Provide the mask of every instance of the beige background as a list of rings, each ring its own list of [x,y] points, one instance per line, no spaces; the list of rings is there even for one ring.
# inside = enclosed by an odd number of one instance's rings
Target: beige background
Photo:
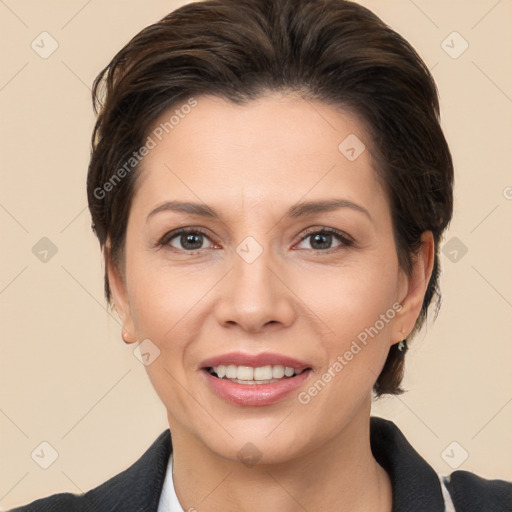
[[[96,74],[134,34],[184,2],[154,0],[150,2],[93,0],[52,1],[0,0],[0,34],[2,61],[0,69],[1,153],[0,221],[1,225],[0,294],[1,325],[0,380],[0,506],[4,509],[56,492],[89,490],[134,462],[166,426],[165,411],[131,348],[120,341],[120,324],[106,312],[103,296],[103,273],[98,245],[90,229],[90,218],[86,208],[85,181],[93,117],[89,89]],[[363,0],[365,4],[414,44],[432,71],[440,89],[444,128],[453,152],[457,175],[455,217],[445,241],[451,241],[442,258],[444,303],[439,318],[417,337],[408,358],[406,386],[410,391],[399,398],[387,398],[375,405],[375,413],[393,419],[420,453],[441,473],[450,473],[453,465],[489,478],[512,478],[512,333],[512,71],[512,4],[511,0],[445,1],[419,0]],[[58,459],[47,469],[40,468],[30,455],[45,440],[58,451]],[[470,44],[467,50],[455,60],[444,51],[441,43],[455,30]],[[30,46],[42,31],[48,31],[60,47],[44,60]],[[57,247],[57,253],[43,263],[31,250],[45,236]],[[453,35],[447,41],[452,53],[462,49],[463,40]],[[468,248],[463,256],[460,243]]]

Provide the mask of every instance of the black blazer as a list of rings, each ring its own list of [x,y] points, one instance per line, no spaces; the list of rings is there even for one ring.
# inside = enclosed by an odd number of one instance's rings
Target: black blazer
[[[129,468],[97,487],[81,495],[66,493],[57,494],[37,500],[27,505],[12,510],[11,512],[157,512],[158,505],[169,457],[172,451],[170,432],[169,428],[160,435],[146,452]],[[444,503],[439,479],[436,473],[412,447],[394,423],[377,417],[371,417],[370,428],[371,449],[376,459],[388,472],[392,481],[393,503],[393,512],[445,512]],[[512,483],[501,480],[487,480],[465,471],[455,471],[450,476],[448,487],[457,512],[512,512]]]

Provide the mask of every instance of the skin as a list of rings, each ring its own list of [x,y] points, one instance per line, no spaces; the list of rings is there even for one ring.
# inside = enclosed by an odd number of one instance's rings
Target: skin
[[[369,139],[360,121],[352,114],[290,94],[272,93],[240,106],[217,97],[198,96],[198,105],[145,157],[129,217],[123,269],[106,261],[113,299],[124,326],[125,341],[152,340],[161,353],[146,369],[150,380],[167,409],[173,444],[173,473],[175,489],[184,510],[194,506],[198,511],[314,510],[391,511],[392,500],[389,476],[372,456],[369,440],[370,394],[391,345],[403,339],[414,327],[432,270],[434,245],[430,231],[423,234],[421,249],[414,259],[410,277],[399,268],[387,196],[376,178]],[[306,405],[299,402],[295,391],[277,403],[257,408],[228,403],[210,390],[199,368],[205,358],[236,351],[252,353],[275,352],[307,361],[312,369],[300,392],[308,389],[349,349],[352,341],[397,302],[403,307],[355,357]],[[287,217],[286,212],[299,201],[346,198],[367,210],[370,217],[350,207],[299,218]],[[205,203],[220,212],[220,220],[166,210],[147,217],[155,208],[170,199]],[[200,228],[207,233],[199,250],[186,251],[179,235],[159,247],[163,235],[181,227]],[[349,161],[337,147],[350,134],[355,134],[368,148],[354,161]],[[248,235],[259,243],[264,252],[250,265],[235,250]],[[335,237],[323,246],[308,236],[325,228],[336,229],[351,236],[354,245],[346,245]],[[250,441],[262,456],[256,465],[246,466],[238,459],[237,452]],[[154,125],[170,118],[169,110]]]

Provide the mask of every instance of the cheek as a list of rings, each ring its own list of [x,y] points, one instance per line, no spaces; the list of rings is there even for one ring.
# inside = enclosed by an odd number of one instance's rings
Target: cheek
[[[305,282],[303,294],[308,290],[308,305],[322,320],[317,324],[325,326],[326,336],[317,338],[319,354],[323,352],[325,364],[317,373],[312,384],[299,395],[299,403],[312,417],[324,415],[326,410],[330,411],[330,421],[325,423],[323,428],[334,432],[347,416],[355,412],[367,398],[385,362],[389,349],[393,323],[396,316],[397,300],[397,284],[398,268],[392,257],[386,262],[369,264],[362,268],[330,270],[323,278],[317,274],[316,286],[312,286],[310,281]]]
[[[139,336],[154,338],[155,342],[161,344],[165,340],[174,338],[178,342],[176,334],[186,325],[188,330],[188,335],[192,336],[190,319],[194,314],[194,309],[208,290],[216,281],[210,278],[207,272],[199,273],[168,268],[161,268],[154,264],[139,265],[139,268],[131,274],[131,286],[130,290],[132,314],[136,330]]]
[[[207,273],[197,273],[158,265],[148,260],[144,261],[135,255],[127,272],[131,302],[131,308],[136,335],[138,340],[150,339],[158,348],[159,356],[145,369],[155,390],[165,405],[173,404],[173,408],[182,412],[185,418],[194,416],[194,403],[190,401],[188,394],[184,391],[183,384],[187,380],[191,366],[190,349],[194,346],[193,341],[199,339],[202,322],[197,318],[198,312],[201,308],[202,299],[215,282]]]
[[[332,412],[337,422],[351,407],[356,408],[371,390],[385,362],[389,350],[393,324],[396,316],[397,294],[398,264],[392,253],[388,253],[389,257],[378,260],[368,259],[365,264],[350,268],[330,269],[323,275],[316,275],[315,287],[310,280],[305,281],[303,291],[298,293],[306,294],[308,306],[320,316],[321,322],[317,325],[325,326],[326,337],[318,337],[318,351],[324,354],[325,365],[316,376],[315,383],[319,378],[323,382],[306,391],[301,403],[312,402],[310,411],[336,408],[337,412]]]
[[[307,305],[318,317],[325,324],[325,328],[337,339],[344,340],[355,338],[359,333],[371,326],[396,303],[397,297],[398,269],[397,263],[392,255],[387,259],[383,258],[377,259],[369,258],[364,262],[340,268],[326,267],[315,272],[304,272],[295,281],[294,290],[299,296],[304,298]],[[380,330],[388,330],[390,323],[386,322],[386,328]],[[392,319],[396,315],[392,313],[387,315]]]

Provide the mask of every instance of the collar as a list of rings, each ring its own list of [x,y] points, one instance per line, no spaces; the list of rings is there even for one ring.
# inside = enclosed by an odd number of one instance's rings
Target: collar
[[[413,448],[399,429],[393,422],[376,417],[370,417],[370,441],[372,452],[376,460],[388,473],[392,482],[393,503],[392,512],[408,512],[412,510],[416,512],[445,512],[445,507],[443,494],[438,475],[434,470]]]

